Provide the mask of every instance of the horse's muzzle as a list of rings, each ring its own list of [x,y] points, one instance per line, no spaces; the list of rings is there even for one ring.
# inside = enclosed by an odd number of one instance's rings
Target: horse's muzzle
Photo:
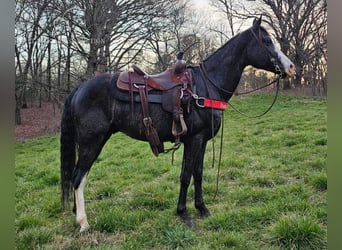
[[[292,64],[291,63],[288,67],[288,68],[285,69],[285,72],[287,76],[292,78],[296,74],[296,70],[294,65]]]

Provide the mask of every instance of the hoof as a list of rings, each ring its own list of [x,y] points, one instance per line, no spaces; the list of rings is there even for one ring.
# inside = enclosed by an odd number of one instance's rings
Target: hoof
[[[186,212],[178,213],[178,214],[181,219],[187,226],[191,228],[195,227],[195,223],[189,214],[185,211]]]
[[[90,228],[89,224],[85,225],[82,225],[79,232],[82,233],[80,232],[85,232],[86,231]]]
[[[77,221],[80,226],[80,231],[78,232],[84,232],[88,230],[89,228],[90,227],[86,217],[84,217],[80,219],[77,219]]]
[[[196,207],[200,213],[202,217],[207,217],[211,216],[211,214],[209,210],[208,210],[204,204],[197,206]]]
[[[206,209],[205,211],[200,211],[201,216],[203,217],[207,217],[211,216],[211,215],[210,211]]]

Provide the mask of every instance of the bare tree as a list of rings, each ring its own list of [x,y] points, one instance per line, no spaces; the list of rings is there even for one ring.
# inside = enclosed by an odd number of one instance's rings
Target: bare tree
[[[178,51],[182,50],[182,51],[186,50],[181,40],[185,32],[184,27],[187,21],[187,17],[185,12],[187,3],[184,0],[174,1],[173,6],[168,10],[167,14],[168,18],[162,19],[155,25],[148,28],[148,42],[147,47],[156,57],[155,63],[150,61],[154,58],[147,58],[148,62],[154,65],[151,71],[157,73],[166,70],[175,60],[175,56]]]
[[[255,12],[249,12],[249,15],[263,14],[264,18],[268,23],[281,47],[282,51],[286,54],[289,55],[296,65],[297,70],[294,85],[299,87],[303,84],[309,84],[303,77],[309,73],[313,76],[312,81],[316,81],[318,77],[309,72],[314,61],[324,61],[326,65],[327,47],[326,35],[327,31],[327,0],[293,0],[289,1],[275,0],[257,0],[258,6]],[[326,68],[320,73],[320,77],[326,76]],[[289,83],[286,87],[290,88]]]
[[[33,0],[16,1],[15,33],[16,93],[15,92],[16,104],[17,123],[20,123],[20,108],[26,104],[26,98],[30,95],[34,98],[53,100],[69,91],[74,84],[93,75],[99,63],[105,65],[104,70],[120,70],[130,63],[141,60],[149,37],[149,31],[155,27],[163,28],[159,24],[167,20],[171,9],[178,1],[169,0],[165,1],[135,0],[46,0],[41,1]]]
[[[106,65],[104,70],[119,70],[134,62],[141,61],[145,55],[143,52],[146,48],[157,56],[155,71],[165,70],[174,60],[174,56],[179,49],[185,51],[185,59],[190,63],[196,63],[202,60],[218,46],[215,39],[209,35],[201,33],[197,30],[190,28],[185,29],[185,24],[189,23],[189,15],[185,11],[187,6],[184,0],[151,1],[147,0],[101,0],[97,1],[93,0],[22,0],[16,2],[15,32],[16,84],[16,123],[20,124],[20,108],[26,104],[26,98],[30,95],[42,101],[45,96],[48,100],[57,99],[65,93],[69,92],[75,82],[92,76],[98,64]],[[234,0],[219,0],[218,2],[225,7],[227,19],[232,35],[239,30],[233,18],[238,14],[233,8]]]
[[[229,34],[225,34],[227,38],[229,38],[237,34],[240,30],[243,24],[242,20],[246,18],[242,15],[241,14],[242,9],[243,11],[243,6],[241,2],[242,1],[232,0],[211,0],[211,4],[216,8],[218,12],[223,14],[224,20],[228,27],[228,29],[230,33]],[[216,29],[212,29],[212,30],[221,34],[223,32],[220,30]]]
[[[270,7],[274,15],[268,15],[269,23],[275,33],[277,39],[280,43],[282,50],[286,53],[291,54],[297,67],[297,74],[295,82],[295,86],[300,86],[302,82],[302,78],[309,63],[310,65],[315,56],[317,45],[322,48],[326,47],[326,41],[320,38],[322,32],[326,32],[326,14],[327,4],[325,0],[315,1],[310,0],[292,1],[288,1],[284,3],[278,0],[276,1],[270,1],[268,0],[263,2]],[[277,18],[277,22],[272,22],[273,16]]]
[[[236,24],[243,21],[247,18],[255,17],[262,14],[269,27],[280,45],[281,49],[285,54],[289,55],[296,65],[297,73],[294,82],[294,86],[300,86],[304,84],[319,85],[323,88],[323,92],[326,91],[326,80],[327,44],[326,40],[327,28],[327,0],[291,0],[287,1],[279,0],[263,0],[245,1],[223,0],[211,0],[212,4],[225,15],[233,36],[235,33]],[[291,88],[290,81],[284,81],[284,88]]]
[[[98,1],[90,0],[68,1],[64,0],[62,5],[60,5],[59,10],[63,14],[62,16],[69,24],[69,29],[72,34],[72,49],[84,58],[87,63],[85,78],[91,77],[99,63],[105,64],[107,69],[116,70],[121,69],[136,59],[141,53],[146,44],[148,37],[148,31],[153,27],[158,25],[158,20],[167,18],[167,10],[174,4],[174,0],[154,2],[149,0],[123,0],[119,1],[111,0],[102,0]]]
[[[37,64],[33,65],[34,59],[38,64],[42,62],[38,58],[41,52],[39,47],[39,43],[49,24],[44,16],[45,12],[49,5],[50,1],[46,0],[40,1],[31,0],[33,1],[23,0],[25,1],[16,1],[15,34],[16,41],[15,46],[16,72],[15,88],[16,102],[16,123],[21,123],[20,114],[20,109],[27,106],[26,97],[26,93],[28,85],[29,75],[30,71],[34,74],[38,72]]]

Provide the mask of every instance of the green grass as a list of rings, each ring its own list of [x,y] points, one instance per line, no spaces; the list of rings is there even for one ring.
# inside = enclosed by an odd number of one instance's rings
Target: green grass
[[[324,239],[324,231],[314,219],[306,216],[301,216],[294,214],[296,215],[287,215],[283,216],[276,222],[271,226],[270,230],[275,242],[284,248],[289,249],[322,249],[323,246],[325,246]]]
[[[179,189],[179,177],[182,158],[182,150],[176,151],[174,167],[171,163],[171,155],[161,155],[156,159],[147,143],[133,140],[122,134],[113,135],[94,164],[90,173],[85,191],[86,209],[91,229],[87,232],[79,234],[74,215],[71,211],[62,211],[60,203],[59,172],[59,136],[46,137],[24,142],[18,142],[15,146],[15,179],[16,185],[15,202],[15,221],[16,237],[15,244],[17,249],[221,249],[327,249],[327,179],[326,168],[327,146],[327,107],[325,99],[281,96],[275,106],[268,115],[257,119],[245,118],[228,108],[225,114],[225,122],[222,165],[219,180],[219,193],[214,201],[217,168],[211,168],[212,154],[212,142],[208,142],[203,177],[204,198],[213,216],[203,220],[194,207],[193,187],[189,187],[188,208],[196,223],[196,227],[191,229],[184,225],[176,215],[176,207]],[[261,113],[273,99],[270,95],[235,96],[232,102],[242,110],[251,114]],[[218,158],[219,137],[215,137],[216,159]]]

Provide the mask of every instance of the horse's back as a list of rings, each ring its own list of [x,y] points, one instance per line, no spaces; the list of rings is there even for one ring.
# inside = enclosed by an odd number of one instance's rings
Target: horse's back
[[[101,104],[108,99],[107,96],[109,95],[112,76],[108,74],[101,74],[103,75],[96,76],[80,84],[73,98],[72,103],[73,107],[81,107],[88,108],[97,104]]]
[[[75,122],[81,137],[82,135],[95,135],[99,133],[109,133],[110,126],[112,116],[111,107],[112,100],[111,93],[112,89],[111,85],[111,81],[113,76],[109,74],[101,74],[103,75],[96,76],[80,84],[75,92],[71,102],[71,107]]]

